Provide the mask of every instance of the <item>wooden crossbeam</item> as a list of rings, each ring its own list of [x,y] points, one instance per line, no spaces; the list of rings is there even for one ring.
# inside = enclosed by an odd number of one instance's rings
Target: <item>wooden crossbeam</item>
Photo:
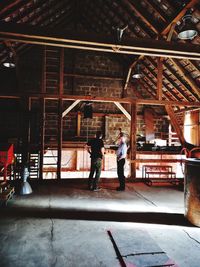
[[[81,100],[77,99],[79,100],[74,101],[64,112],[63,110],[62,117],[62,118],[66,116],[78,103],[80,103]]]
[[[68,100],[78,100],[85,101],[102,102],[115,103],[113,102],[126,103],[135,103],[145,105],[170,105],[177,106],[200,107],[200,102],[196,102],[182,101],[183,102],[177,101],[160,100],[152,99],[142,99],[124,98],[104,97],[89,96],[75,95],[67,95],[63,94],[61,97],[59,94],[27,94],[28,97],[35,99],[39,98],[42,99],[50,99],[55,100],[59,99]],[[23,96],[19,94],[17,95],[18,94],[14,95],[0,95],[0,99],[19,99]]]
[[[131,116],[121,104],[117,102],[114,102],[114,103],[122,112],[128,119],[129,120],[131,121]]]
[[[198,45],[181,43],[178,44],[174,42],[169,43],[163,40],[156,40],[139,38],[123,39],[120,45],[117,45],[115,41],[110,36],[91,35],[87,35],[83,33],[72,33],[74,32],[59,33],[59,31],[49,32],[49,29],[42,27],[37,27],[18,24],[6,23],[0,22],[0,40],[7,40],[25,43],[51,46],[71,48],[87,50],[126,54],[130,54],[143,55],[174,58],[185,58],[195,60],[200,60],[200,53]]]

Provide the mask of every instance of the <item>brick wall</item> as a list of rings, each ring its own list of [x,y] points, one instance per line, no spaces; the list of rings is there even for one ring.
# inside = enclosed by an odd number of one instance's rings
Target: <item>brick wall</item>
[[[64,67],[64,94],[101,96],[104,97],[121,97],[127,70],[125,71],[122,65],[115,58],[110,55],[102,53],[85,51],[71,50],[65,50]],[[113,114],[121,114],[121,117],[113,116],[95,116],[91,119],[81,119],[81,130],[80,135],[84,138],[93,136],[97,130],[102,130],[105,134],[105,138],[108,143],[112,143],[116,139],[118,128],[122,128],[123,131],[130,135],[130,122],[113,103],[101,102],[93,102],[92,104],[94,113]],[[41,87],[42,67],[43,57],[42,59],[43,52],[40,47],[37,47],[26,53],[21,58],[19,63],[20,87],[20,91],[29,92],[40,92]],[[58,101],[52,100],[46,100],[45,134],[47,139],[52,138],[57,139],[58,129],[57,119]],[[76,136],[77,132],[77,128],[76,115],[78,111],[83,112],[84,103],[82,100],[63,120],[63,140],[70,140]],[[39,140],[40,132],[39,123],[35,122],[40,119],[40,101],[37,99],[37,105],[33,105],[34,114],[31,127],[31,135],[36,137],[31,140]],[[168,130],[166,120],[160,119],[155,119],[155,135],[160,138],[163,132]],[[144,120],[142,116],[137,117],[137,134],[144,135],[145,129]],[[57,93],[58,87],[58,81],[50,79],[47,83],[52,89],[47,92]],[[10,124],[10,118],[8,113],[9,120],[5,120],[3,133],[6,135],[6,128],[9,136],[12,130],[9,130],[10,125],[14,125],[15,116]],[[55,69],[59,69],[59,49],[55,49],[56,53],[51,52],[46,53],[51,57],[55,57],[53,63],[57,62],[58,66],[54,66]],[[123,77],[123,79],[110,79],[92,78],[87,76]],[[73,103],[73,101],[64,101],[63,107],[63,111]],[[134,92],[130,90],[126,94],[135,98]],[[80,74],[84,77],[73,77],[69,74]],[[123,106],[130,112],[130,105]],[[20,128],[16,126],[16,133]],[[48,49],[53,51],[54,48],[48,48]],[[51,63],[51,59],[46,61]],[[6,118],[6,114],[1,116]],[[56,85],[51,87],[52,83]],[[57,72],[57,79],[59,76]]]

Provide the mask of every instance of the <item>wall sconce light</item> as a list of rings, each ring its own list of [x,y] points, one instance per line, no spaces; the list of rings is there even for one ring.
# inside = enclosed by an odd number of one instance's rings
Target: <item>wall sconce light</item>
[[[188,10],[185,15],[184,15],[180,24],[179,29],[178,38],[183,40],[192,39],[197,35],[197,30],[193,21],[192,16],[192,11],[190,10]]]

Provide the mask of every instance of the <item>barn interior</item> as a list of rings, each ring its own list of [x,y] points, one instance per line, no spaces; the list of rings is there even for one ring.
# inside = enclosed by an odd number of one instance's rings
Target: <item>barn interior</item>
[[[0,253],[1,267],[16,266],[53,266],[164,266],[199,267],[200,225],[200,207],[199,200],[200,190],[198,178],[200,167],[199,157],[200,147],[200,100],[200,2],[196,0],[92,0],[6,0],[2,0],[0,4],[0,114],[1,121],[0,142]],[[87,185],[91,161],[86,145],[95,135],[97,131],[102,131],[105,150],[102,165],[100,184],[101,190],[97,192],[88,190]],[[118,147],[117,137],[120,130],[124,133],[129,148],[124,169],[126,178],[126,190],[122,192],[115,191],[119,183],[117,174],[116,151]]]

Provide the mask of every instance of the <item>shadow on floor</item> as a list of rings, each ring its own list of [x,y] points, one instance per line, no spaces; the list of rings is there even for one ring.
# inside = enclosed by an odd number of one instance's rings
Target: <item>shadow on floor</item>
[[[170,213],[158,212],[129,212],[107,211],[95,211],[79,209],[70,209],[64,208],[66,209],[52,208],[54,207],[48,208],[44,208],[30,207],[26,208],[18,207],[5,207],[0,209],[1,217],[20,217],[24,218],[28,217],[41,218],[64,219],[77,220],[82,220],[105,221],[109,221],[126,222],[156,224],[166,225],[189,226],[194,226],[189,223],[186,219],[183,214]]]

